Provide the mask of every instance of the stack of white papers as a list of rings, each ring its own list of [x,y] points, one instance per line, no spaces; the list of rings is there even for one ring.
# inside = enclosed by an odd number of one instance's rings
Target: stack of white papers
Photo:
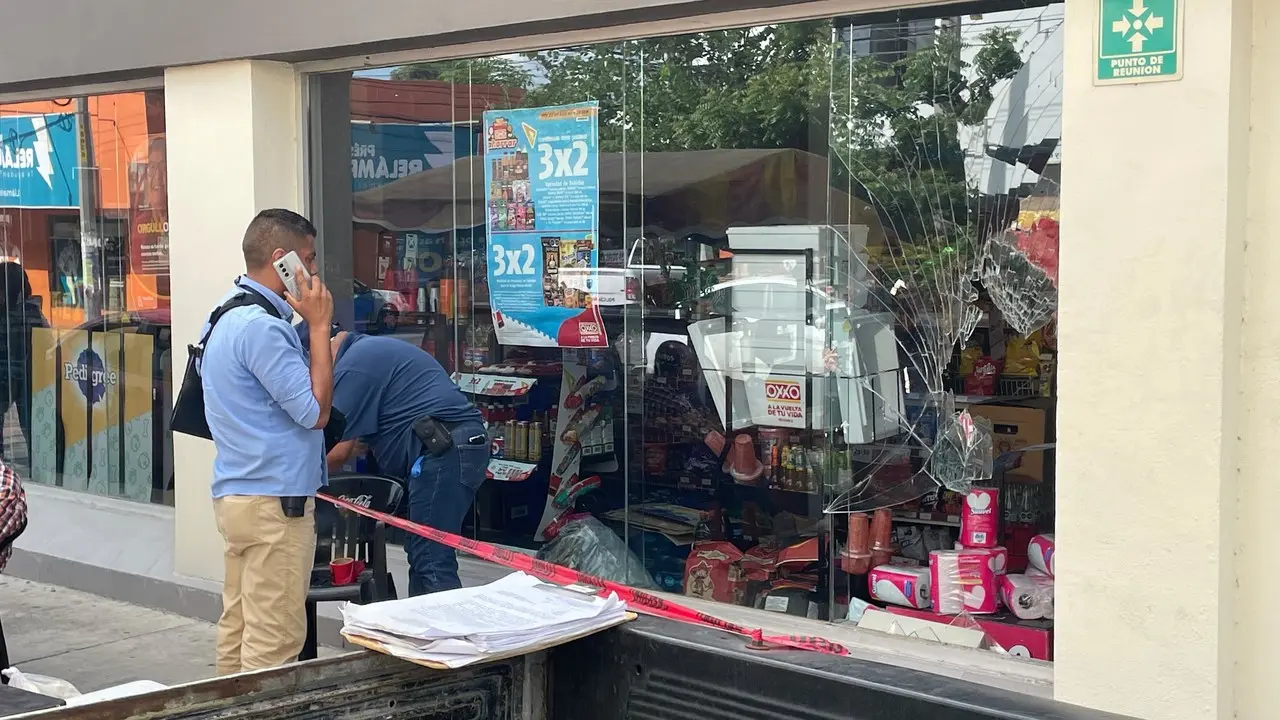
[[[614,595],[603,598],[552,585],[519,571],[487,585],[365,605],[346,604],[342,609],[344,620],[343,635],[376,641],[391,654],[405,659],[435,662],[453,668],[484,661],[497,655],[515,654],[555,644],[557,640],[582,636],[618,624],[627,617],[626,605]]]

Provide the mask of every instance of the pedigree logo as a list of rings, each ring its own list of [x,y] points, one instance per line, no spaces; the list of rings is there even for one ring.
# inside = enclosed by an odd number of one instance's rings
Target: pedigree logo
[[[773,402],[794,403],[799,404],[802,400],[802,396],[800,384],[794,381],[766,381],[765,386],[765,395],[767,400]]]
[[[74,361],[63,362],[63,379],[74,384],[80,391],[88,404],[92,406],[103,400],[109,386],[119,385],[119,377],[117,372],[106,367],[100,355],[90,349],[84,349]]]

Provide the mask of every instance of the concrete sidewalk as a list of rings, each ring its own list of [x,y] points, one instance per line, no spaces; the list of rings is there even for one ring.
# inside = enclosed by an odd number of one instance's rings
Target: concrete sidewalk
[[[47,675],[67,680],[83,693],[135,680],[152,680],[169,686],[214,676],[215,629],[212,624],[54,586],[0,576],[0,616],[12,665],[23,671]]]

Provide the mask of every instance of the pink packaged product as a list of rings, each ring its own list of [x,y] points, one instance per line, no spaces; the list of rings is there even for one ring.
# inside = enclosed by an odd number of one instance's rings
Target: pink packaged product
[[[869,591],[872,597],[883,602],[918,609],[929,608],[931,603],[931,572],[929,568],[897,565],[881,565],[871,570],[868,576]]]
[[[988,563],[992,571],[998,576],[1002,576],[1006,574],[1008,566],[1008,550],[1002,546],[997,546],[992,548],[986,549],[989,558]]]
[[[961,513],[961,522],[960,541],[966,548],[993,548],[998,544],[999,490],[994,488],[978,488],[974,487],[966,494]]]
[[[1033,537],[1028,546],[1028,562],[1030,567],[1051,577],[1055,576],[1055,546],[1053,534],[1044,534]]]
[[[989,548],[966,548],[961,542],[956,542],[954,546],[954,550],[971,550],[975,552],[986,552],[989,556],[989,564],[993,572],[998,576],[1006,574],[1008,566],[1008,562],[1009,554],[1007,548],[1000,546]]]
[[[992,554],[985,550],[966,549],[950,551],[933,551],[930,556],[931,603],[936,613],[950,615],[963,613],[978,614],[995,614],[998,610],[998,597],[997,576],[991,565]]]
[[[1024,620],[1052,619],[1054,615],[1054,583],[1051,577],[1013,574],[1000,577],[1000,593],[1002,603],[1018,618]]]

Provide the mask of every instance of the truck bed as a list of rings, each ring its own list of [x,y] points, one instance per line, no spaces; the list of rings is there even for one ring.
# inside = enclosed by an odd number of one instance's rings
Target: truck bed
[[[56,720],[224,720],[304,720],[545,720],[545,653],[539,653],[506,661],[452,671],[435,671],[372,652],[358,651],[334,657],[293,664],[279,668],[223,677],[172,687],[164,691],[83,706],[52,709],[11,717]]]

